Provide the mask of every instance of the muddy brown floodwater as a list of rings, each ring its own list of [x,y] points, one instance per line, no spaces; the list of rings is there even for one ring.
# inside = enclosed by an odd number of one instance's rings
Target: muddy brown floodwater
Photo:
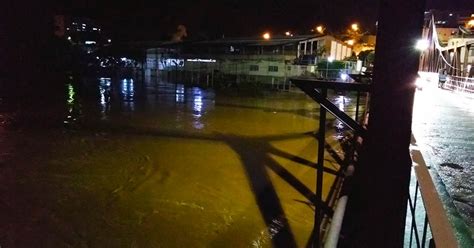
[[[314,134],[317,130],[318,106],[302,93],[267,92],[257,96],[242,96],[238,94],[222,94],[213,90],[149,80],[144,83],[131,79],[98,78],[67,84],[66,100],[67,114],[64,119],[65,128],[13,129],[2,127],[0,135],[1,156],[0,177],[0,247],[292,247],[303,247],[307,244],[313,227],[314,207],[311,202],[315,188],[315,165],[318,145]],[[335,178],[334,172],[340,168],[333,158],[327,154],[323,193],[326,198]],[[337,132],[331,132],[327,142],[342,157]],[[333,96],[340,108],[351,108],[352,102],[349,97]],[[341,124],[330,120],[328,125],[337,126]]]

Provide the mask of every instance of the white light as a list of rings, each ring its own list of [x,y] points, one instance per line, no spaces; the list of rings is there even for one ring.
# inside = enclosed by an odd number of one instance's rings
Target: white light
[[[421,39],[419,40],[418,40],[415,46],[416,49],[422,51],[423,51],[427,49],[428,49],[429,45],[429,41],[425,39]]]
[[[111,43],[113,41],[110,39],[108,39],[108,43]]]
[[[334,61],[334,57],[333,56],[329,56],[327,60],[329,61],[327,62],[333,62]]]
[[[94,31],[99,30],[97,28],[93,28]]]
[[[415,82],[415,84],[418,89],[422,89],[424,87],[425,81],[422,79],[418,77]]]
[[[217,61],[214,59],[187,59],[188,62],[197,62],[210,63],[214,63]]]
[[[340,76],[343,81],[346,81],[348,79],[348,75],[346,73],[342,73],[341,76]]]
[[[451,14],[450,12],[449,16],[453,16],[452,12]]]
[[[73,38],[70,36],[68,36],[67,39],[70,40]]]
[[[97,55],[96,58],[96,59],[100,59]]]
[[[128,59],[126,57],[122,57],[121,60],[121,61],[125,61],[124,62]]]
[[[92,44],[96,44],[96,41],[85,41],[85,44],[88,45]]]

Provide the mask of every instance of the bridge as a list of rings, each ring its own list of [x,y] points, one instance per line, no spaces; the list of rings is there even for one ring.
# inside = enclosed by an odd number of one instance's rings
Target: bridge
[[[437,73],[441,70],[446,70],[448,74],[459,79],[460,78],[470,78],[474,77],[474,69],[472,65],[474,62],[474,34],[466,33],[461,26],[460,29],[461,34],[452,38],[445,45],[441,42],[438,36],[436,23],[433,16],[428,23],[426,23],[423,29],[423,39],[426,43],[426,49],[421,53],[419,70],[425,72],[432,72]]]
[[[363,141],[367,135],[367,124],[369,113],[369,96],[371,89],[371,85],[359,82],[350,83],[301,78],[292,78],[292,82],[321,106],[319,118],[318,144],[326,144],[326,119],[328,113],[335,117],[348,129],[347,135],[344,160],[339,161],[342,169],[336,181],[336,200],[330,198],[325,200],[322,196],[325,146],[318,146],[318,154],[315,196],[315,216],[313,234],[313,247],[339,247],[338,243],[344,247],[349,246],[352,240],[341,238],[353,227],[354,223],[350,223],[351,216],[345,216],[348,199],[354,197],[353,190],[355,181],[353,175],[361,165],[359,161],[363,145]],[[424,247],[428,246],[433,247],[457,247],[457,242],[440,198],[437,193],[426,164],[415,139],[412,137],[410,152],[413,163],[413,176],[409,183],[413,189],[409,194],[408,200],[409,204],[408,211],[411,217],[407,217],[406,230],[404,243],[410,247]],[[329,90],[351,92],[356,95],[356,103],[355,110],[350,113],[346,113],[340,109],[327,98]],[[343,219],[346,221],[346,228],[342,230]],[[327,205],[333,208],[328,210]],[[365,101],[360,101],[362,96]]]
[[[359,83],[342,83],[304,78],[292,78],[291,82],[321,105],[318,136],[318,144],[324,144],[325,123],[328,112],[333,115],[350,130],[348,137],[350,145],[346,150],[346,159],[343,164],[337,203],[332,206],[334,211],[328,211],[321,205],[324,201],[321,194],[324,148],[319,148],[316,178],[316,188],[315,215],[312,247],[459,247],[458,243],[417,142],[412,135],[411,129],[415,88],[414,83],[419,71],[429,72],[431,76],[436,75],[439,69],[448,69],[451,79],[444,85],[450,89],[469,93],[473,90],[468,69],[468,56],[474,43],[468,42],[442,46],[437,39],[434,23],[424,33],[425,37],[429,37],[429,49],[420,54],[414,51],[412,42],[420,37],[423,1],[390,1],[381,6],[375,64],[374,83],[370,85]],[[332,90],[354,91],[357,98],[356,113],[352,116],[339,109],[327,99],[327,91]],[[362,93],[369,100],[360,104],[359,99]]]

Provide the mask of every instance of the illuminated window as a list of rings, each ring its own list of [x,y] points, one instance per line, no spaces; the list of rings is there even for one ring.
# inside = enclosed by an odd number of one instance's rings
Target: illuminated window
[[[268,69],[269,72],[278,72],[278,66],[269,66]]]
[[[257,65],[250,65],[250,71],[259,71],[259,66]]]

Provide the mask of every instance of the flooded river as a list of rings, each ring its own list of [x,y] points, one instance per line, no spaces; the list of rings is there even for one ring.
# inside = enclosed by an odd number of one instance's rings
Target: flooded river
[[[66,115],[62,121],[66,128],[12,129],[0,128],[0,146],[2,153],[0,159],[0,220],[0,247],[292,247],[304,247],[309,240],[313,226],[314,207],[311,203],[315,189],[315,165],[318,145],[314,134],[317,130],[319,107],[302,93],[270,92],[249,96],[162,82],[152,79],[145,82],[131,78],[99,78],[76,81],[71,77],[67,82],[65,99]],[[327,154],[323,193],[327,197],[339,167],[334,158]],[[333,100],[342,108],[354,108],[350,98],[334,95]],[[341,156],[337,132],[330,132],[328,144]],[[329,125],[337,127],[341,124],[329,119]]]

